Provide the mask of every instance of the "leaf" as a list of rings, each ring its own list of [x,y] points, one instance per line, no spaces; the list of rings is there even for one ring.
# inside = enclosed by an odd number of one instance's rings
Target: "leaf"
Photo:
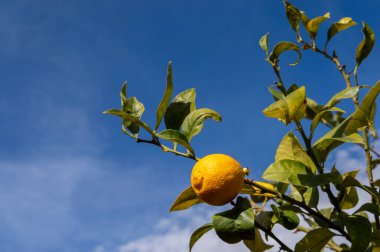
[[[177,143],[183,146],[188,150],[194,155],[195,153],[194,151],[187,140],[187,138],[180,132],[176,130],[171,129],[167,129],[167,130],[162,131],[156,135],[160,138],[166,140],[176,143]]]
[[[301,145],[297,137],[291,132],[289,132],[282,140],[278,147],[276,152],[275,159],[276,161],[284,159],[296,160],[301,162],[311,169],[312,173],[315,174],[316,170],[316,168],[313,162]]]
[[[317,206],[319,201],[319,193],[318,188],[314,187],[311,187],[307,188],[306,185],[299,186],[295,185],[297,186],[291,186],[292,196],[295,199],[299,201],[305,202],[309,207],[313,208]],[[298,177],[302,177],[304,175],[297,175]],[[300,180],[300,184],[304,183]],[[316,176],[311,174],[310,176]]]
[[[346,134],[349,134],[357,131],[357,129],[367,126],[369,126],[373,124],[370,119],[371,118],[372,110],[374,109],[374,105],[377,97],[380,91],[380,81],[378,81],[368,92],[363,99],[358,109],[353,113],[352,118],[349,123],[346,129]]]
[[[316,187],[329,184],[331,183],[335,183],[334,184],[338,182],[338,180],[335,175],[336,174],[330,173],[324,173],[322,174],[310,174],[304,175],[302,174],[298,175],[298,177],[300,181],[303,186],[314,187]]]
[[[375,35],[371,28],[364,22],[363,21],[363,26],[362,31],[364,35],[364,37],[362,41],[360,43],[356,51],[356,68],[360,67],[359,66],[365,58],[369,55],[373,48],[375,41]]]
[[[315,18],[308,21],[306,25],[306,28],[311,37],[314,39],[316,38],[320,24],[326,20],[330,18],[330,14],[328,11],[324,16],[320,16]]]
[[[313,134],[316,128],[322,119],[326,114],[331,114],[331,112],[335,112],[344,113],[346,112],[338,108],[334,107],[333,107],[329,109],[325,109],[320,112],[316,115],[312,121],[311,125],[310,126],[310,135],[314,135]]]
[[[282,209],[275,206],[276,205],[271,205],[274,215],[272,218],[272,222],[278,223],[284,227],[289,230],[292,230],[296,228],[299,224],[299,219],[296,213],[291,210],[282,210]]]
[[[275,101],[279,100],[284,98],[284,96],[281,91],[276,88],[273,86],[269,86],[268,89],[269,91],[272,95]]]
[[[186,117],[183,122],[181,127],[183,133],[189,142],[190,142],[193,137],[198,134],[199,134],[203,127],[204,121],[209,118],[219,122],[222,120],[220,114],[213,110],[206,108],[203,108],[195,110],[188,115]]]
[[[354,187],[349,187],[347,188],[346,189],[344,195],[340,201],[340,206],[342,210],[350,209],[354,207],[358,204],[359,200],[358,194],[356,188]]]
[[[368,219],[362,216],[354,215],[352,215],[347,217],[343,220],[345,225],[347,229],[348,235],[350,236],[352,245],[351,246],[351,251],[365,251],[367,248],[370,242],[371,238],[371,224]]]
[[[259,41],[259,43],[260,47],[264,50],[267,56],[268,56],[269,52],[268,54],[268,34],[270,33],[265,33],[267,34],[263,35]]]
[[[348,126],[352,117],[351,115],[338,125],[328,132],[314,143],[313,147],[313,151],[318,158],[320,162],[324,162],[331,151],[340,145],[345,142],[356,143],[362,144],[363,143],[362,139],[359,134],[355,133],[349,135],[345,135]]]
[[[330,27],[328,30],[327,35],[327,40],[325,46],[325,51],[327,46],[327,45],[332,38],[333,37],[338,33],[344,30],[349,28],[349,27],[357,25],[358,24],[349,17],[345,17],[336,22],[332,25]]]
[[[342,100],[345,99],[351,99],[356,96],[359,91],[359,89],[363,87],[364,86],[356,86],[354,87],[350,87],[343,90],[334,95],[325,105],[324,107],[326,108],[330,108],[334,106]]]
[[[362,185],[360,182],[353,177],[351,176],[346,176],[343,181],[341,185],[339,186],[339,190],[342,192],[345,188],[353,186],[360,188],[365,191],[373,197],[377,202],[378,203],[380,203],[380,194],[376,191],[377,190],[370,187]]]
[[[127,99],[123,109],[125,109],[124,112],[138,119],[140,119],[142,115],[145,110],[144,105],[140,102],[138,101],[136,97],[131,97]],[[130,120],[126,119],[123,118],[123,125],[125,125],[133,134],[137,134],[139,131],[139,124]]]
[[[164,118],[165,124],[167,129],[170,129],[179,130],[183,122],[183,121],[189,113],[195,110],[195,103],[196,93],[194,88],[192,88],[184,91],[178,94],[173,100],[167,109]]]
[[[292,29],[298,33],[299,27],[299,20],[301,16],[301,14],[299,10],[287,1],[284,1],[285,5],[286,14],[290,25]]]
[[[310,231],[297,243],[295,248],[295,252],[302,252],[306,251],[311,252],[320,252],[335,234],[332,232],[327,228],[319,228]]]
[[[305,88],[306,87],[302,86],[282,99],[277,101],[269,106],[263,110],[264,115],[269,117],[278,119],[287,125],[292,121],[297,121],[301,120],[304,116],[306,111],[306,93]]]
[[[122,88],[120,92],[121,101],[121,105],[123,109],[124,112],[124,104],[126,104],[127,100],[126,90],[127,84],[126,80],[123,84]]]
[[[265,243],[259,231],[260,230],[255,229],[255,233],[254,238],[253,240],[245,240],[243,241],[246,246],[250,251],[255,252],[260,252],[265,251],[272,248],[273,246],[274,245],[269,245]]]
[[[191,236],[189,244],[189,251],[191,252],[192,249],[196,242],[206,233],[212,229],[213,229],[213,227],[212,223],[208,223],[195,230]]]
[[[286,159],[284,159],[275,162],[268,167],[263,174],[261,178],[272,181],[276,181],[288,184],[290,183],[298,185],[301,185],[297,175],[302,174],[306,174],[304,175],[311,173],[310,168],[309,168],[304,164],[298,161]]]
[[[180,194],[172,205],[169,212],[183,210],[187,209],[192,206],[198,204],[203,203],[203,201],[197,197],[197,196],[192,187],[190,186],[182,192]]]
[[[217,214],[212,217],[213,223],[214,228],[219,238],[228,243],[232,244],[240,242],[242,240],[250,240],[254,238],[255,231],[254,224],[254,213],[252,208],[248,200],[239,196],[237,199],[236,205],[230,210]]]
[[[283,41],[275,45],[275,46],[269,56],[269,60],[272,62],[276,62],[279,61],[279,58],[282,53],[288,51],[296,51],[298,55],[297,61],[294,63],[288,65],[292,66],[297,65],[300,61],[302,56],[300,48],[295,44],[291,42]]]
[[[373,203],[366,203],[364,204],[358,209],[353,213],[355,214],[361,212],[366,211],[373,214],[378,215],[380,215],[380,205]]]
[[[125,120],[131,121],[137,124],[143,128],[148,132],[153,135],[154,134],[153,132],[147,124],[140,120],[140,119],[133,116],[129,115],[123,111],[116,109],[112,109],[102,112],[105,114],[109,114],[118,116],[124,119]]]
[[[168,107],[172,94],[173,90],[172,71],[171,63],[170,60],[168,64],[167,75],[167,80],[165,92],[163,97],[157,109],[156,116],[156,124],[154,130],[157,130],[159,127],[166,110]]]

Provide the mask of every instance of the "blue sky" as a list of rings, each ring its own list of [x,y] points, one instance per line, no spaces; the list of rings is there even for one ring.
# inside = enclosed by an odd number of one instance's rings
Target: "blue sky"
[[[223,116],[223,123],[207,122],[202,133],[192,141],[199,157],[211,153],[226,153],[236,158],[242,165],[250,167],[254,178],[259,178],[263,170],[272,162],[276,147],[284,134],[294,128],[263,116],[261,110],[273,101],[266,88],[276,80],[257,43],[262,34],[270,31],[270,46],[282,40],[296,41],[286,19],[281,1],[154,1],[150,0],[76,1],[67,0],[63,1],[0,0],[0,76],[1,80],[0,111],[2,118],[0,128],[0,251],[93,251],[97,252],[114,251],[128,252],[161,251],[142,247],[144,243],[161,245],[168,251],[178,251],[180,247],[164,247],[164,240],[187,244],[188,233],[198,224],[203,224],[211,214],[222,210],[218,208],[198,207],[188,213],[169,213],[168,209],[178,193],[189,185],[189,178],[193,162],[161,151],[153,146],[135,143],[121,133],[119,119],[100,113],[106,109],[119,106],[118,93],[124,80],[128,81],[128,94],[135,96],[145,104],[146,111],[142,118],[152,126],[155,121],[155,111],[164,91],[167,61],[173,60],[175,93],[194,87],[197,91],[197,106],[214,108]],[[320,56],[305,51],[303,61],[296,67],[282,67],[286,84],[296,83],[306,85],[309,96],[321,103],[325,102],[336,92],[344,88],[344,83],[335,67]],[[348,15],[358,22],[365,20],[379,35],[380,25],[378,17],[379,2],[367,0],[359,1],[335,1],[317,0],[309,3],[300,0],[292,2],[312,17],[331,11],[332,22]],[[350,70],[353,66],[355,49],[362,37],[359,25],[335,37],[329,47],[335,49]],[[372,55],[361,65],[360,78],[362,83],[371,84],[377,82],[379,46],[375,46]],[[198,249],[202,250],[234,251],[235,247],[226,246],[210,234]],[[323,25],[319,37],[320,46],[324,43],[327,25]],[[291,61],[295,55],[288,54],[283,61]]]

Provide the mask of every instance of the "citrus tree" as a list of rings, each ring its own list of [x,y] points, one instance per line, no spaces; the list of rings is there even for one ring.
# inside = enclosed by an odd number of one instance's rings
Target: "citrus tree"
[[[347,16],[331,24],[323,46],[317,38],[319,26],[330,18],[329,13],[311,19],[302,11],[285,0],[285,12],[290,25],[296,36],[296,43],[285,41],[279,42],[269,51],[267,33],[260,39],[259,44],[266,56],[266,60],[275,73],[276,79],[268,91],[275,101],[262,111],[265,116],[277,119],[286,125],[293,124],[297,129],[287,133],[280,142],[274,157],[274,162],[262,173],[262,179],[249,179],[249,169],[241,166],[238,161],[225,154],[211,154],[200,159],[191,145],[192,138],[200,133],[206,119],[221,121],[220,113],[208,108],[196,108],[194,89],[188,89],[178,94],[172,99],[173,88],[171,63],[168,64],[166,89],[156,112],[156,122],[154,126],[147,125],[142,119],[144,105],[135,97],[127,97],[125,82],[120,92],[121,108],[108,110],[103,113],[119,116],[122,120],[122,131],[138,143],[149,143],[176,155],[192,159],[196,162],[191,175],[191,185],[179,194],[171,207],[171,211],[185,210],[196,204],[206,203],[212,205],[220,205],[231,204],[231,209],[214,215],[211,221],[195,230],[189,240],[189,250],[207,232],[213,229],[221,240],[231,244],[243,241],[249,251],[265,251],[274,246],[268,243],[268,237],[279,244],[280,249],[286,251],[319,251],[326,249],[337,251],[380,251],[380,181],[374,178],[373,171],[380,162],[380,156],[372,147],[377,135],[374,124],[377,97],[380,91],[380,81],[372,86],[361,84],[359,77],[359,68],[364,59],[370,54],[375,42],[375,36],[372,30],[366,23],[362,24],[363,39],[357,47],[355,57],[356,63],[352,69],[341,63],[336,51],[328,48],[329,42],[333,37],[344,30],[358,24]],[[325,104],[320,104],[308,97],[305,86],[287,85],[280,75],[280,56],[287,51],[295,51],[299,57],[291,66],[297,65],[301,58],[302,50],[310,50],[323,56],[335,66],[342,76],[346,85]],[[359,181],[356,177],[358,170],[341,173],[339,167],[327,165],[326,161],[331,151],[344,144],[352,144],[360,146],[365,154],[367,181]],[[291,236],[294,232],[303,232],[304,236],[294,247],[279,239],[274,228],[277,224],[290,231],[286,235]],[[353,103],[353,111],[345,111],[339,108],[339,102],[349,98]],[[319,124],[325,124],[325,134],[318,139],[314,139],[314,133]],[[359,189],[370,196],[370,202],[360,202],[358,195]],[[330,206],[323,208],[319,207],[319,199],[325,194]],[[139,137],[139,130],[145,130],[151,137],[146,140]],[[166,129],[158,131],[163,120]],[[304,127],[304,120],[310,120],[308,128]]]

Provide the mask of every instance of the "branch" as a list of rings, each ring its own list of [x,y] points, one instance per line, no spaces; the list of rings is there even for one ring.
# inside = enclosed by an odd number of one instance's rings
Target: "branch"
[[[267,229],[262,226],[257,222],[255,222],[255,226],[259,229],[263,231],[266,234],[275,240],[280,246],[280,250],[282,250],[290,252],[294,252],[295,251],[291,249],[285,244],[269,229]]]

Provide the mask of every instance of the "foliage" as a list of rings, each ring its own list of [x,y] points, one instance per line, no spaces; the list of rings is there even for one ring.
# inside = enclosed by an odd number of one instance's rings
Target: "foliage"
[[[231,209],[215,214],[210,222],[197,229],[190,238],[189,247],[190,251],[199,239],[207,232],[214,230],[221,240],[227,243],[243,242],[249,251],[264,251],[273,247],[266,242],[269,236],[285,251],[320,251],[326,248],[335,251],[380,251],[380,180],[373,177],[373,171],[380,162],[379,154],[370,146],[377,137],[374,125],[375,120],[376,100],[380,92],[380,81],[372,86],[364,85],[360,82],[358,76],[359,68],[370,54],[375,44],[375,35],[369,25],[363,22],[362,32],[364,36],[353,55],[355,59],[354,67],[351,72],[340,61],[335,50],[330,53],[327,49],[330,41],[345,30],[358,24],[349,17],[344,17],[329,26],[323,48],[319,48],[320,29],[330,18],[330,13],[311,18],[289,2],[284,1],[285,12],[291,28],[295,33],[297,43],[285,41],[279,42],[270,51],[268,32],[258,41],[266,56],[266,60],[275,73],[276,81],[268,88],[275,101],[262,111],[265,116],[277,119],[286,125],[293,124],[297,130],[288,132],[281,141],[275,154],[274,162],[267,167],[262,176],[263,181],[255,181],[245,178],[245,184],[240,192],[247,196],[237,198]],[[195,89],[189,89],[181,92],[172,99],[174,89],[172,67],[169,61],[167,73],[166,88],[157,109],[155,127],[151,128],[142,118],[145,109],[143,104],[135,97],[127,97],[126,82],[122,87],[120,94],[121,100],[121,108],[108,110],[103,113],[119,116],[122,120],[122,132],[139,142],[148,143],[158,146],[164,151],[195,160],[199,160],[191,143],[192,138],[200,133],[206,120],[211,119],[218,122],[222,120],[218,112],[208,108],[197,108],[195,100],[196,96]],[[319,104],[310,98],[306,86],[298,86],[294,84],[287,88],[280,72],[280,59],[283,53],[293,51],[297,53],[297,59],[289,66],[295,66],[300,62],[303,50],[310,50],[323,56],[337,67],[344,80],[345,88],[331,97],[327,104]],[[342,144],[353,144],[362,147],[366,160],[366,171],[368,182],[356,179],[358,169],[341,174],[337,166],[327,167],[326,160],[331,152]],[[179,195],[169,211],[184,210],[198,204],[204,203],[190,186]],[[273,228],[279,225],[289,230],[289,236],[294,232],[305,232],[304,237],[292,248],[286,245],[286,240],[279,239]],[[354,110],[346,112],[339,107],[339,103],[345,99],[353,100]],[[369,195],[371,200],[358,207],[360,190]],[[319,207],[319,198],[323,193],[331,204],[326,208]],[[325,125],[323,136],[315,140],[315,131],[319,125]],[[149,139],[140,139],[141,128],[149,135]],[[308,131],[303,125],[305,120],[310,120]],[[163,120],[166,128],[158,132]],[[164,145],[163,142],[171,142],[172,146]]]

